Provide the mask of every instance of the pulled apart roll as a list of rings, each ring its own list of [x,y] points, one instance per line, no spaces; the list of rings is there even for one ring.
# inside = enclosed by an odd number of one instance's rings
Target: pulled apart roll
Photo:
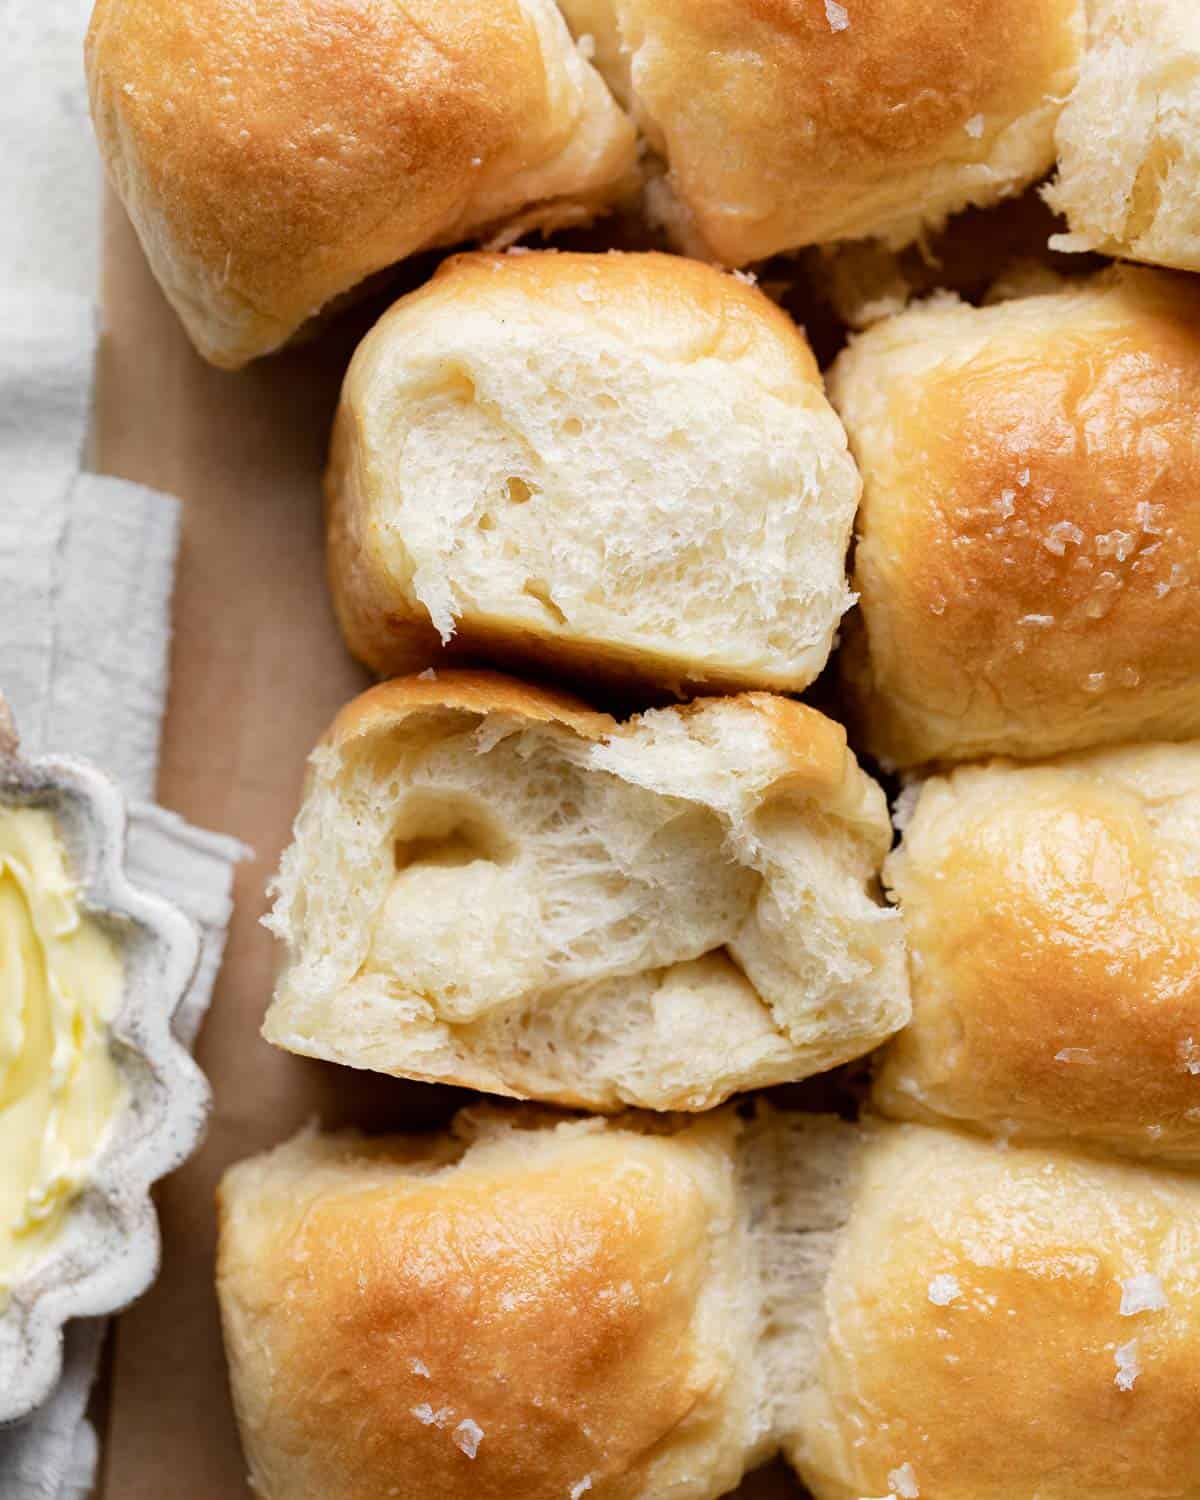
[[[1045,197],[1066,218],[1071,232],[1050,241],[1057,250],[1096,252],[1200,272],[1200,11],[1193,0],[1090,0],[1088,45],[1078,82],[1056,126],[1059,172]]]
[[[961,769],[923,784],[902,843],[885,865],[885,879],[901,905],[910,959],[914,1020],[887,1050],[874,1101],[884,1113],[923,1120],[944,1117],[1009,1137],[1068,1138],[1182,1164],[1200,1165],[1200,745],[1186,744],[1108,750],[1028,768],[1001,763]]]
[[[942,297],[874,326],[840,356],[831,374],[830,395],[842,416],[865,481],[854,575],[860,599],[841,658],[854,720],[867,747],[884,762],[904,766],[1005,754],[1029,759],[1126,739],[1188,739],[1200,731],[1200,292],[1187,278],[1121,266],[1083,283],[976,309]]]
[[[959,1500],[1141,1500],[1200,1494],[1200,1180],[1180,1174],[1097,1163],[1063,1150],[1009,1149],[916,1125],[849,1126],[837,1120],[764,1114],[746,1128],[727,1110],[695,1121],[558,1121],[544,1114],[484,1110],[460,1118],[452,1136],[369,1140],[308,1134],[230,1171],[222,1184],[218,1283],[235,1404],[255,1490],[262,1500],[382,1500],[393,1494],[432,1500],[713,1500],[781,1446],[818,1500],[891,1495]]]
[[[628,1104],[702,1110],[738,1090],[805,1076],[865,1053],[905,1023],[909,1010],[899,920],[874,894],[891,831],[881,790],[858,767],[839,726],[791,700],[753,694],[650,712],[622,724],[567,699],[484,673],[384,683],[347,706],[312,757],[309,785],[276,885],[271,926],[288,950],[263,1035],[291,1051],[399,1075],[602,1109]]]
[[[718,684],[800,690],[822,671],[849,596],[844,558],[861,486],[808,345],[790,319],[753,286],[697,263],[657,254],[528,254],[456,257],[424,288],[398,302],[360,346],[345,381],[328,476],[330,574],[337,612],[350,649],[381,676],[417,669],[442,653],[515,665],[536,662],[672,687]]]
[[[216,364],[233,368],[285,344],[307,321],[368,277],[417,251],[501,228],[554,227],[588,218],[629,186],[637,151],[634,129],[572,40],[553,0],[417,0],[306,0],[248,5],[242,0],[97,0],[86,49],[92,112],[102,156],[160,283],[202,355]]]
[[[991,204],[1035,181],[1054,164],[1054,124],[1077,75],[1085,21],[1079,0],[820,0],[559,0],[576,36],[593,38],[596,63],[666,166],[666,176],[651,184],[651,202],[686,248],[735,266],[803,246],[876,235],[894,246],[908,243],[968,204]]]

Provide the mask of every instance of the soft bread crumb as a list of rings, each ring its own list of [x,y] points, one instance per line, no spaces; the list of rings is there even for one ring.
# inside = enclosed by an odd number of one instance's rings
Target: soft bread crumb
[[[481,1441],[484,1435],[483,1430],[472,1419],[465,1419],[455,1429],[452,1435],[454,1443],[468,1458],[473,1460],[476,1456]]]
[[[889,1492],[902,1497],[906,1500],[917,1500],[920,1492],[913,1466],[910,1462],[906,1462],[898,1468],[891,1470],[887,1477]]]
[[[1141,1371],[1137,1356],[1137,1338],[1115,1348],[1116,1373],[1114,1380],[1116,1387],[1123,1391],[1130,1391]]]
[[[956,1277],[950,1274],[939,1274],[930,1281],[928,1289],[928,1297],[930,1302],[937,1306],[947,1306],[957,1298],[961,1296],[961,1287]]]
[[[1143,1312],[1166,1309],[1167,1301],[1162,1281],[1155,1275],[1147,1272],[1135,1274],[1121,1280],[1122,1294],[1119,1312],[1121,1316],[1134,1316]]]
[[[850,25],[849,17],[846,8],[834,0],[825,0],[825,11],[829,26],[831,31],[836,33],[848,29]]]

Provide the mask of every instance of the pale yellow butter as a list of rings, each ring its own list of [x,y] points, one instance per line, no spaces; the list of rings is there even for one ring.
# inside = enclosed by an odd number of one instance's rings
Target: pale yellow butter
[[[124,1084],[111,1052],[108,1027],[121,1001],[123,970],[116,944],[94,919],[82,911],[55,822],[47,811],[25,807],[0,807],[0,1306],[16,1280],[52,1247],[72,1200],[83,1186],[124,1099]]]

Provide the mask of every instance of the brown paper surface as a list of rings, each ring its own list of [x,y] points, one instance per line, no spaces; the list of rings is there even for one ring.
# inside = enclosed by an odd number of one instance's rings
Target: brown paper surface
[[[323,579],[319,481],[337,388],[349,354],[381,304],[360,308],[314,343],[232,375],[213,370],[197,358],[150,275],[123,212],[110,202],[107,215],[96,439],[97,468],[171,492],[183,501],[183,536],[175,600],[171,687],[161,763],[159,799],[198,825],[234,834],[254,848],[256,857],[239,868],[228,952],[197,1052],[215,1093],[207,1141],[199,1154],[164,1184],[158,1196],[164,1243],[163,1271],[153,1290],[120,1321],[115,1340],[102,1494],[108,1500],[238,1500],[250,1495],[229,1402],[213,1286],[214,1188],[227,1164],[281,1139],[315,1114],[325,1123],[412,1129],[446,1120],[465,1096],[457,1091],[406,1083],[298,1059],[269,1047],[257,1034],[274,970],[273,940],[258,923],[265,907],[264,883],[275,866],[296,808],[305,756],[334,713],[367,680],[344,651],[330,611]],[[744,1500],[775,1500],[801,1491],[778,1465],[751,1477],[737,1493]]]

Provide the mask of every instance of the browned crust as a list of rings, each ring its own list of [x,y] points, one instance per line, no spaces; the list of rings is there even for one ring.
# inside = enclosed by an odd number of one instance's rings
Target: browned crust
[[[363,1179],[356,1182],[352,1162],[317,1195],[306,1193],[299,1163],[287,1165],[283,1182],[272,1182],[272,1158],[243,1164],[221,1184],[218,1282],[236,1404],[258,1492],[266,1499],[374,1500],[390,1491],[424,1499],[561,1500],[590,1474],[592,1490],[612,1500],[634,1500],[644,1493],[649,1469],[674,1442],[686,1446],[688,1419],[711,1403],[722,1374],[699,1350],[693,1316],[709,1270],[709,1206],[685,1142],[621,1132],[583,1135],[563,1149],[550,1131],[536,1131],[496,1163],[458,1162],[431,1179],[408,1174],[412,1142],[399,1139],[393,1177],[385,1141],[365,1148]],[[460,1447],[463,1421],[477,1429],[473,1459]]]
[[[381,683],[358,696],[340,711],[324,737],[324,742],[341,747],[367,735],[400,727],[409,716],[433,709],[482,715],[505,714],[535,725],[561,725],[584,739],[599,740],[615,726],[615,721],[567,694],[529,684],[489,671],[439,670],[432,677],[410,676]]]
[[[558,158],[575,128],[551,91],[536,23],[520,0],[401,1],[364,5],[358,0],[279,0],[257,6],[239,0],[97,0],[86,51],[94,121],[101,150],[154,268],[202,354],[232,368],[280,344],[337,295],[415,251],[485,228],[480,209],[506,181]],[[627,131],[622,164],[611,180],[578,182],[575,208],[616,196],[634,159],[633,132],[613,109],[612,136]],[[573,206],[561,203],[525,206],[532,223],[561,216]]]
[[[816,0],[616,0],[611,4],[628,52],[635,50],[634,110],[670,166],[670,181],[700,244],[727,264],[740,264],[804,245],[893,231],[897,220],[931,221],[970,201],[986,201],[1015,186],[997,169],[997,186],[990,195],[978,166],[995,158],[998,132],[1046,108],[1047,95],[1065,98],[1074,80],[1084,30],[1082,5],[1071,0],[847,0],[843,25],[835,29],[836,12]],[[1019,187],[1053,164],[1053,144],[1046,126]],[[957,199],[934,175],[954,162],[975,168],[976,180],[960,184]],[[978,137],[966,128],[975,116],[983,117]]]
[[[932,314],[909,313],[912,340],[943,340],[945,358],[928,373],[906,381],[891,371],[885,413],[859,427],[853,414],[855,381],[889,379],[888,358],[873,372],[867,352],[901,324],[880,324],[853,347],[831,385],[865,478],[854,583],[862,602],[841,660],[856,720],[871,751],[901,766],[997,753],[1033,757],[1139,737],[1186,738],[1200,731],[1200,298],[1188,278],[1124,269],[1100,278],[1091,288],[971,311],[961,334],[973,340],[964,357]],[[1034,329],[1025,310],[1036,306],[1044,320]]]

